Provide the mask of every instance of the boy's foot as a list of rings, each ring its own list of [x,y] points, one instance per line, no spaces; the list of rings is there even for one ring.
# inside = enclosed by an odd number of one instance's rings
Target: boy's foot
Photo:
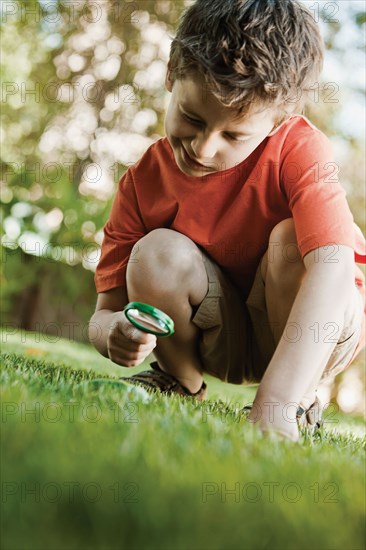
[[[150,364],[153,370],[149,370],[138,373],[130,377],[122,377],[121,380],[125,380],[134,384],[139,384],[147,388],[155,389],[168,395],[175,394],[187,397],[193,397],[200,401],[204,400],[207,394],[207,384],[203,381],[201,388],[196,393],[192,393],[173,376],[160,369],[157,361]]]
[[[297,421],[300,428],[307,428],[311,429],[315,431],[322,427],[323,424],[321,404],[317,396],[315,400],[311,406],[306,410],[301,407],[298,408],[296,416]]]

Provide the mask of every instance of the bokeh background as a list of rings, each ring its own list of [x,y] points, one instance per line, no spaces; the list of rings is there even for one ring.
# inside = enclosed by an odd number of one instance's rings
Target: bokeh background
[[[104,225],[107,220],[118,181],[127,168],[139,159],[149,145],[164,135],[164,114],[170,95],[165,91],[164,80],[170,45],[181,13],[190,2],[183,0],[141,0],[129,2],[110,0],[3,0],[1,4],[1,63],[2,85],[1,112],[1,284],[1,322],[5,336],[21,329],[39,332],[42,339],[51,342],[63,338],[87,342],[87,325],[96,303],[93,275],[99,258]],[[315,83],[305,115],[327,134],[333,143],[341,178],[355,220],[365,234],[365,63],[364,48],[366,13],[364,0],[334,2],[305,1],[321,28],[326,46],[326,58],[322,79]],[[364,353],[351,367],[333,383],[322,388],[323,400],[334,399],[342,410],[355,414],[364,414]]]

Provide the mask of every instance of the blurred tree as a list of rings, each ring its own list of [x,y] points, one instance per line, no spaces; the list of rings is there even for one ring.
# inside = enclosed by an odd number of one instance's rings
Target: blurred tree
[[[33,316],[39,290],[48,262],[58,261],[71,265],[82,264],[88,271],[84,277],[91,276],[95,268],[102,239],[102,228],[108,216],[117,181],[128,166],[136,161],[148,146],[162,135],[165,103],[163,80],[170,42],[168,33],[173,31],[179,14],[183,8],[183,0],[130,2],[109,1],[89,2],[18,0],[18,2],[4,2],[2,16],[2,135],[2,246],[10,250],[18,249],[18,263],[6,261],[2,277],[7,286],[3,291],[4,300],[3,323],[11,313],[11,303],[14,296],[22,290],[25,303],[21,323],[25,328]],[[14,36],[22,36],[20,47],[14,48]],[[32,255],[42,256],[45,262],[31,261]],[[90,294],[90,315],[96,298]],[[3,249],[3,260],[10,258]],[[65,300],[71,299],[71,293],[64,296]]]

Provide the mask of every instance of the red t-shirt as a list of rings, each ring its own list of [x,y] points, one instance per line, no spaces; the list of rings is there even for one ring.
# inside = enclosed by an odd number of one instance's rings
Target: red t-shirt
[[[243,293],[243,300],[248,295],[260,260],[266,251],[271,231],[281,220],[292,217],[294,221],[299,249],[302,257],[315,248],[329,245],[329,262],[336,251],[336,244],[351,246],[355,252],[355,262],[366,263],[366,243],[362,233],[355,223],[347,202],[345,192],[338,180],[339,169],[334,159],[331,143],[326,136],[303,116],[295,115],[282,125],[275,134],[264,139],[248,158],[232,168],[199,177],[188,176],[179,170],[167,138],[163,138],[151,145],[139,161],[129,168],[121,179],[109,219],[105,226],[101,257],[94,276],[98,294],[118,286],[126,286],[126,270],[133,245],[147,233],[157,228],[170,228],[187,236],[203,249],[222,269]],[[355,263],[355,281],[365,299],[365,277]]]

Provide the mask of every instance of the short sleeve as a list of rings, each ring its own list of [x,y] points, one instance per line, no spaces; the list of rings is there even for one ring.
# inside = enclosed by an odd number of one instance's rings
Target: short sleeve
[[[324,246],[342,244],[355,249],[355,234],[353,217],[348,204],[345,191],[339,182],[339,168],[335,161],[331,143],[325,135],[314,127],[306,126],[297,132],[296,139],[288,137],[284,145],[280,169],[281,187],[287,199],[294,221],[299,249],[302,257],[312,250]]]
[[[130,256],[132,248],[137,241],[144,236],[147,232],[142,220],[135,190],[133,176],[130,168],[119,181],[118,190],[114,199],[110,216],[104,228],[104,237],[101,249],[101,255],[94,278],[97,292],[103,292],[119,286],[126,286],[126,273],[128,261],[134,261]]]

